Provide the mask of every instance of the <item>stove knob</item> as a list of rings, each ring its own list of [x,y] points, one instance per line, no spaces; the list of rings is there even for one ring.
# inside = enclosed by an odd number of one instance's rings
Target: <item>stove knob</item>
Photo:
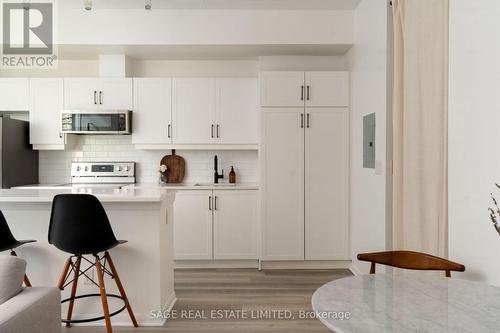
[[[122,167],[120,166],[118,166],[117,169],[118,172],[121,172],[122,171]]]
[[[85,166],[84,171],[87,171],[85,172],[89,171],[89,167],[87,166]]]
[[[77,170],[79,172],[81,169],[80,165],[79,167],[78,165],[76,168],[76,172]]]
[[[128,171],[126,172],[130,171],[130,167],[129,166],[125,166],[125,171]]]

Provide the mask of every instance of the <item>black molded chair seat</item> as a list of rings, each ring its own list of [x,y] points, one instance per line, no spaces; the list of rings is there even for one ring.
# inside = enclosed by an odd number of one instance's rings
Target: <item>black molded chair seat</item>
[[[48,241],[62,251],[76,255],[86,255],[95,254],[106,251],[126,242],[127,241],[116,239],[107,216],[101,203],[95,196],[86,194],[62,194],[54,197],[49,229]]]
[[[36,242],[36,240],[17,240],[13,235],[2,212],[0,210],[0,252],[11,250],[10,254],[14,256],[18,256],[14,250],[18,247],[25,244],[29,243]],[[27,275],[25,273],[24,278],[24,282],[27,287],[31,287],[31,283]]]
[[[25,244],[30,243],[36,242],[36,240],[19,240],[21,241],[15,240],[14,242],[7,244],[0,243],[0,252],[10,250],[16,249],[16,248]]]
[[[24,244],[29,243],[36,242],[36,240],[17,240],[13,235],[4,216],[0,210],[0,252],[8,250],[12,250]]]

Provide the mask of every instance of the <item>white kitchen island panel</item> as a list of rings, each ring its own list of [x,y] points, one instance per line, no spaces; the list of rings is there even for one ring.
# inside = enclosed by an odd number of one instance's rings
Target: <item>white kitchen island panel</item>
[[[113,259],[137,319],[140,325],[163,325],[164,318],[154,318],[150,316],[152,311],[169,310],[175,302],[173,260],[173,202],[176,194],[170,191],[144,190],[107,192],[94,193],[103,204],[117,239],[129,240],[128,242],[109,251]],[[48,244],[48,231],[53,195],[61,193],[71,193],[71,190],[0,190],[0,208],[4,214],[16,239],[36,239],[38,242],[25,245],[16,249],[18,255],[27,261],[27,273],[31,280],[33,286],[56,286],[65,261],[69,255]],[[75,303],[74,318],[102,316],[102,309],[99,297],[86,300],[79,300]],[[99,292],[100,291],[85,278],[81,277],[78,286],[78,294]],[[128,313],[125,311],[111,318],[113,325],[132,325]],[[106,278],[105,282],[107,293],[118,294],[114,280]],[[110,298],[110,313],[119,308],[121,303]],[[69,297],[70,285],[62,292],[62,298]],[[104,321],[91,323],[88,325],[104,325]],[[66,309],[64,305],[61,313],[66,314]]]

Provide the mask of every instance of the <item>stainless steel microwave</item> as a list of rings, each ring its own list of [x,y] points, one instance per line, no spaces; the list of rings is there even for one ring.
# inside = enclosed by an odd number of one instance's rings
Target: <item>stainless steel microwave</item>
[[[131,134],[131,129],[132,111],[128,110],[113,110],[91,111],[69,110],[63,110],[61,113],[61,129],[62,133],[73,134]]]

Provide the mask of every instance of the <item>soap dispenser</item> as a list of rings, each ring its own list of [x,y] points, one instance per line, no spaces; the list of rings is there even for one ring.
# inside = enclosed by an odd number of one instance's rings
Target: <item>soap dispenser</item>
[[[229,183],[233,184],[236,183],[236,175],[234,169],[233,165],[232,167],[231,165],[231,170],[229,174]]]

